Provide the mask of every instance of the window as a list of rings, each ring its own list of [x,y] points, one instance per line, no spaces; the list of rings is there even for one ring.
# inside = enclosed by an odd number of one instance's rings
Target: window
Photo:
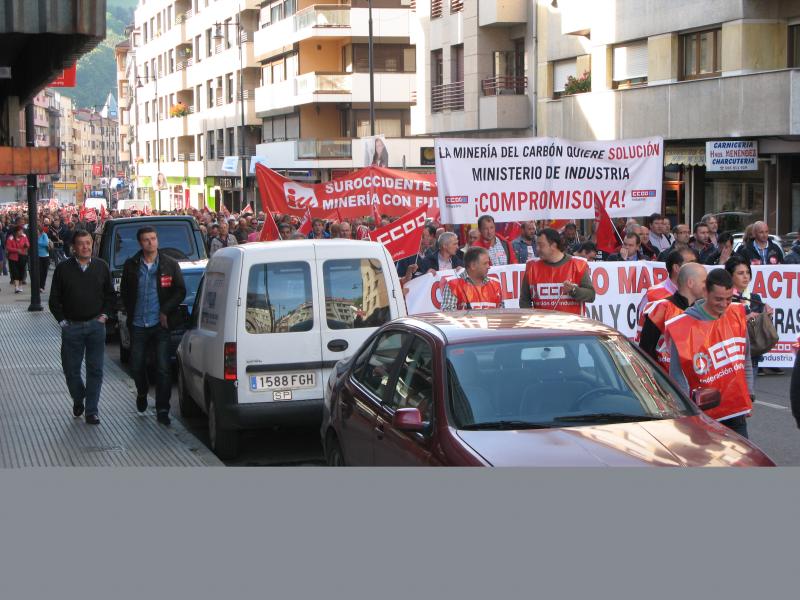
[[[553,62],[553,98],[558,98],[563,94],[567,81],[570,76],[577,77],[577,62],[575,58],[566,60]]]
[[[232,25],[232,20],[233,19],[229,18],[224,21],[223,28],[224,39],[225,49],[231,49],[231,31],[235,31]]]
[[[246,306],[246,332],[254,334],[261,334],[311,331],[314,322],[311,279],[309,263],[296,261],[292,262],[261,264],[252,266],[249,273]]]
[[[234,82],[233,75],[234,74],[230,73],[226,75],[226,103],[229,104],[233,102],[234,94]]]
[[[800,67],[800,25],[792,25],[788,27],[788,55],[787,68],[796,68]]]
[[[215,140],[213,131],[209,131],[207,134],[208,149],[207,153],[207,157],[210,161],[216,158],[215,153]]]
[[[181,260],[188,258],[195,260],[198,255],[191,228],[182,223],[180,225],[162,224],[157,225],[157,232],[159,244],[159,249],[174,258]],[[133,224],[129,225],[122,225],[114,229],[113,269],[121,269],[126,260],[140,250],[136,235],[140,225]]]
[[[207,29],[205,33],[206,45],[206,56],[208,57],[212,56],[213,51],[212,36],[212,29]]]
[[[410,129],[410,110],[395,110],[379,109],[375,111],[375,128],[376,134],[382,134],[389,138],[395,138],[404,137]],[[344,137],[366,137],[370,135],[370,119],[368,110],[360,109],[353,111],[353,117],[355,121],[355,135],[352,135],[349,122],[344,132]]]
[[[169,50],[168,55],[168,71],[170,74],[174,72],[174,68],[175,64],[174,59],[174,52],[173,50]]]
[[[227,128],[227,143],[228,141],[227,149],[228,155],[232,155],[236,154],[235,143],[235,137],[234,128],[230,127],[232,128]]]
[[[206,82],[207,88],[207,108],[211,108],[215,106],[214,91],[214,87],[213,80],[209,80]]]
[[[442,49],[431,51],[431,83],[435,86],[443,84],[443,64]]]
[[[721,71],[721,29],[705,30],[682,35],[680,48],[682,55],[682,79],[692,79],[719,76]]]
[[[356,259],[352,260],[328,260],[323,265],[323,275],[326,304],[326,317],[328,329],[355,329],[369,327],[377,327],[391,320],[388,292],[384,273],[380,262],[375,259]]]
[[[395,44],[375,44],[373,49],[374,71],[379,72],[402,72],[411,73],[416,72],[416,55],[414,46]],[[355,44],[344,48],[344,65],[354,64],[348,70],[366,74],[369,70],[369,61],[368,44]]]
[[[400,367],[394,392],[388,404],[394,409],[409,408],[416,408],[420,411],[423,422],[431,422],[433,410],[434,375],[433,364],[433,352],[429,344],[420,338],[415,337]]]
[[[217,132],[216,149],[217,147],[217,158],[223,158],[224,152],[224,130],[220,128]]]
[[[363,367],[354,371],[353,378],[380,399],[384,397],[391,374],[399,358],[402,349],[407,339],[405,335],[399,332],[386,332],[378,340]]]
[[[197,140],[196,145],[197,151],[197,155],[196,160],[203,160],[204,144],[204,134],[197,134]]]
[[[450,50],[451,56],[451,82],[463,82],[464,78],[464,48],[463,44],[451,46]]]
[[[197,63],[201,62],[201,35],[197,35],[194,39],[194,48],[193,55],[194,59]]]
[[[619,88],[623,88],[647,83],[648,63],[648,48],[646,39],[628,44],[617,46],[613,49],[613,77],[614,87]]]

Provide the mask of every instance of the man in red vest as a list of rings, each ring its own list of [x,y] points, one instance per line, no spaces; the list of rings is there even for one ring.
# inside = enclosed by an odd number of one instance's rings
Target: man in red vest
[[[502,292],[498,282],[488,278],[488,272],[491,265],[488,251],[484,248],[472,246],[468,249],[465,255],[465,270],[457,277],[448,281],[443,290],[441,310],[446,311],[503,308]]]
[[[537,253],[539,260],[529,261],[521,284],[519,304],[520,308],[531,308],[562,311],[582,315],[584,302],[593,302],[596,294],[592,284],[589,266],[585,260],[567,255],[563,252],[562,239],[556,230],[546,227],[537,234]]]
[[[640,337],[638,341],[640,348],[658,362],[666,372],[669,372],[670,356],[664,337],[665,326],[666,322],[681,314],[698,300],[706,296],[705,285],[707,274],[703,266],[693,262],[686,262],[679,270],[677,280],[678,289],[674,294],[665,298],[661,298],[647,304],[643,312],[643,323]]]
[[[711,388],[719,390],[721,397],[720,405],[707,411],[707,415],[719,421],[741,435],[747,437],[746,417],[751,413],[754,394],[753,375],[744,304],[731,303],[733,294],[733,282],[730,274],[723,269],[714,269],[708,273],[706,281],[706,300],[699,300],[682,314],[666,322],[666,333],[670,349],[670,374],[686,394],[700,388]]]

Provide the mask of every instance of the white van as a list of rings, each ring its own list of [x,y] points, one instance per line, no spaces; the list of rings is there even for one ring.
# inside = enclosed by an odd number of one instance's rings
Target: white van
[[[200,409],[208,415],[211,447],[220,458],[232,458],[238,452],[238,430],[270,426],[321,423],[324,385],[335,362],[350,357],[377,327],[407,313],[401,286],[389,252],[380,243],[344,240],[300,240],[246,244],[220,249],[210,259],[192,311],[190,324],[178,347],[178,392],[182,416],[198,416]]]
[[[126,199],[122,200],[118,200],[116,207],[117,211],[128,210],[136,210],[142,212],[147,208],[150,207],[150,202],[147,200],[135,199]]]

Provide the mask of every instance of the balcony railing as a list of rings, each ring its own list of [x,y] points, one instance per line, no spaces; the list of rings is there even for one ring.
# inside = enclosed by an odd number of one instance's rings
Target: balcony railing
[[[450,14],[454,14],[459,12],[463,10],[464,6],[463,0],[450,0]]]
[[[296,77],[296,94],[321,93],[350,93],[352,88],[351,83],[351,78],[348,74],[332,73],[309,73]]]
[[[177,155],[177,159],[179,162],[190,161],[195,161],[196,159],[196,154],[194,153],[180,153]]]
[[[441,17],[443,13],[442,0],[431,0],[431,10],[430,14],[431,18],[437,18]]]
[[[460,81],[447,84],[436,85],[432,86],[431,93],[431,112],[440,112],[446,110],[464,110],[464,82]]]
[[[255,98],[255,89],[244,89],[240,94],[237,90],[237,101],[243,100],[249,100]]]
[[[505,94],[518,95],[526,94],[527,82],[527,77],[503,76],[496,76],[482,80],[482,90],[484,96],[507,95]]]
[[[302,139],[297,141],[297,159],[352,159],[352,143],[350,139],[336,140],[322,140]]]
[[[315,5],[307,8],[298,12],[294,16],[294,31],[299,31],[308,27],[321,27],[325,28],[334,27],[350,27],[350,6],[328,5]]]

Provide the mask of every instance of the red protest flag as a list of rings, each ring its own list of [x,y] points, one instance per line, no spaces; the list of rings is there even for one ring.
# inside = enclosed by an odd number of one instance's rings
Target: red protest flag
[[[277,224],[271,214],[267,214],[260,234],[259,241],[277,241],[281,239]]]
[[[298,229],[298,232],[307,237],[311,233],[312,229],[312,219],[310,209],[307,209]]]
[[[556,230],[562,232],[564,228],[571,220],[565,219],[553,219],[545,222],[544,227],[547,228],[551,228]]]
[[[409,212],[404,216],[392,223],[370,232],[370,240],[383,243],[394,261],[416,254],[419,250],[426,217],[426,205]]]
[[[382,220],[378,206],[378,205],[373,203],[371,207],[372,217],[374,222],[375,228],[379,228],[382,224]]]
[[[616,230],[601,200],[595,195],[595,221],[596,243],[597,249],[610,254],[615,253],[621,244]]]
[[[242,215],[251,214],[254,212],[251,204],[249,203],[248,203],[241,213]]]
[[[107,216],[107,212],[104,204],[101,204],[100,209],[100,215],[102,220],[106,220]]]

